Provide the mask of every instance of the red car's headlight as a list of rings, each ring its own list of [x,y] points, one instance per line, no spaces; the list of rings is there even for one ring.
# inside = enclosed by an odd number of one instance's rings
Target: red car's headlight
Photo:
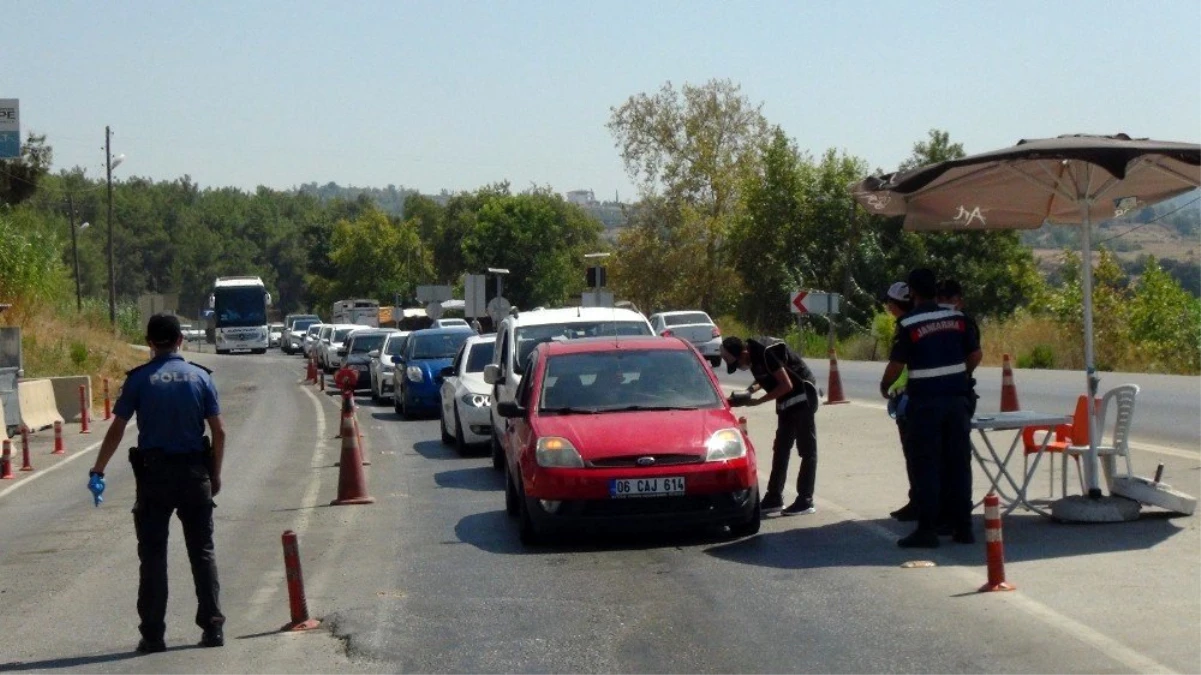
[[[538,466],[545,468],[583,468],[584,464],[582,458],[574,446],[567,439],[559,437],[546,437],[539,440],[536,447],[536,459]]]
[[[746,447],[740,430],[732,427],[715,432],[707,442],[707,450],[706,461],[722,461],[744,457],[746,453]]]

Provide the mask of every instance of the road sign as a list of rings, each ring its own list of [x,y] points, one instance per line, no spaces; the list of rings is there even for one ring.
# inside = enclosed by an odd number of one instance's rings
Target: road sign
[[[592,288],[605,287],[607,284],[606,268],[602,266],[592,266],[587,268],[586,277],[586,286]]]
[[[583,292],[580,304],[584,307],[614,307],[614,297],[613,293],[605,291],[597,292]]]
[[[0,159],[18,158],[20,155],[19,99],[0,99]]]
[[[511,306],[508,300],[502,296],[497,296],[487,303],[487,315],[492,318],[495,324],[499,324],[509,313]]]
[[[427,304],[426,310],[427,315],[430,319],[435,321],[442,317],[444,311],[440,302],[432,301]]]
[[[418,302],[428,303],[431,302],[444,302],[452,299],[452,290],[450,286],[444,285],[419,285],[416,289],[416,298]]]
[[[807,291],[801,291],[793,292],[790,301],[790,311],[795,314],[814,314],[821,315],[832,314],[836,315],[840,313],[840,294],[823,292]]]
[[[464,278],[464,312],[466,317],[473,318],[481,317],[487,315],[486,302],[486,275],[480,275],[466,274]]]

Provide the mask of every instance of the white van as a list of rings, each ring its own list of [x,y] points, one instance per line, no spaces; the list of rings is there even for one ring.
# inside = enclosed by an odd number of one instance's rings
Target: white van
[[[525,361],[536,345],[556,339],[613,336],[648,336],[653,334],[650,324],[641,313],[623,308],[580,307],[557,309],[539,309],[521,313],[514,312],[503,320],[497,329],[492,363],[485,367],[484,381],[493,387],[491,403],[492,439],[492,457],[494,469],[501,470],[504,465],[504,455],[500,442],[508,420],[498,414],[498,403],[513,401],[525,369]]]

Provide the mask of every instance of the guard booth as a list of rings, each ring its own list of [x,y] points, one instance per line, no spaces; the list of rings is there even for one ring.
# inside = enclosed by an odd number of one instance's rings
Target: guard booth
[[[23,374],[23,354],[21,344],[21,331],[19,327],[1,327],[0,332],[0,402],[3,408],[6,437],[12,437],[18,432],[21,422],[17,385],[19,377]],[[0,305],[0,312],[7,308],[7,305]]]

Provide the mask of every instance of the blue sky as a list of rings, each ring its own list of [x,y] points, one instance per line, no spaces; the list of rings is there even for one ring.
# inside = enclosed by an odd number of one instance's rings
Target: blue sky
[[[989,150],[1026,138],[1081,132],[1114,133],[1196,142],[1201,138],[1201,7],[1195,0],[1008,2],[570,2],[76,2],[8,0],[0,4],[0,98],[20,98],[22,129],[48,133],[58,169],[81,164],[92,176],[102,175],[104,125],[114,127],[114,152],[128,155],[118,174],[169,180],[187,174],[204,186],[288,188],[307,182],[461,190],[508,178],[515,187],[593,188],[601,198],[634,195],[606,125],[611,107],[663,84],[732,78],[769,118],[815,155],[832,146],[863,158],[873,167],[894,169],[931,128],[945,129],[970,152]]]

